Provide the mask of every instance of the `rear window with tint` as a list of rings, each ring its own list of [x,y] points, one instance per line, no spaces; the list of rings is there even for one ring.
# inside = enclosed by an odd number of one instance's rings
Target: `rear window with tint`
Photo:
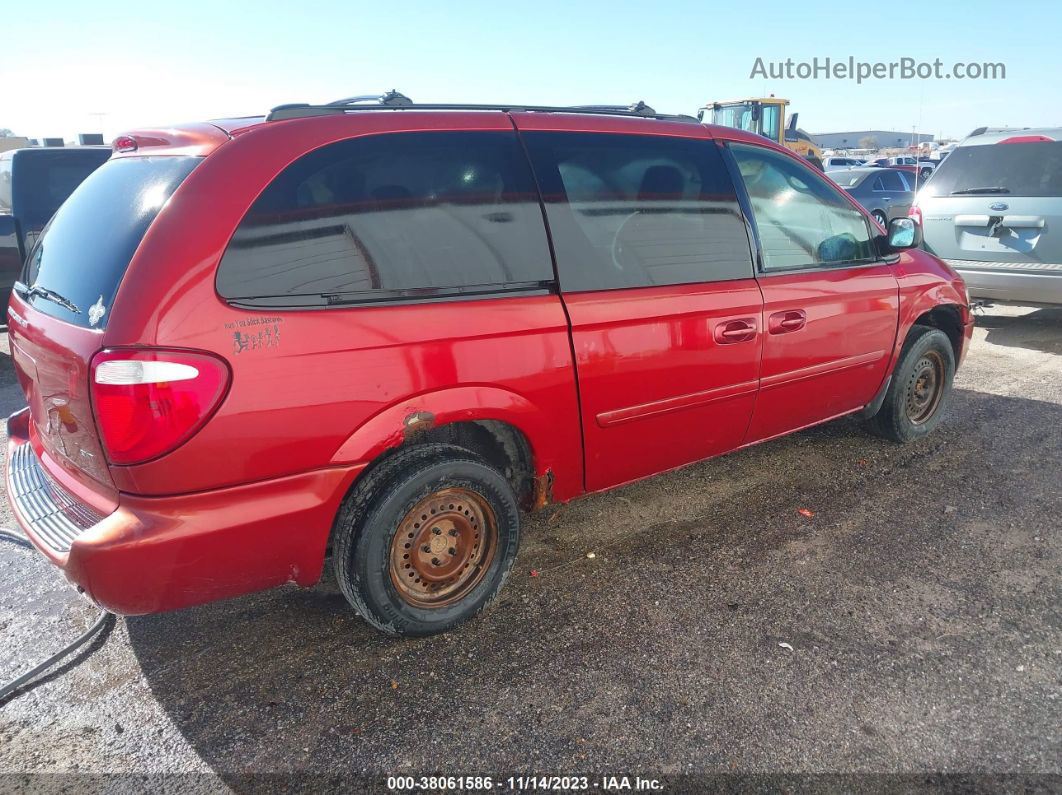
[[[110,160],[85,179],[54,216],[29,256],[21,279],[26,285],[50,292],[57,301],[32,293],[28,299],[37,310],[82,327],[103,328],[121,280],[147,229],[176,188],[202,159],[192,157],[136,157]]]
[[[530,169],[513,132],[474,132],[442,131],[386,134],[356,138],[325,146],[293,162],[261,193],[236,230],[220,264],[215,286],[222,297],[256,306],[300,307],[417,299],[442,299],[525,290],[542,290],[554,277],[541,210]]]
[[[874,190],[883,192],[896,191],[906,191],[907,189],[897,172],[893,171],[886,171],[878,175],[874,184]]]
[[[718,147],[713,141],[653,135],[553,132],[525,132],[524,138],[541,185],[563,290],[572,292],[673,285],[752,278],[753,272],[749,241],[732,182]]]
[[[957,147],[942,163],[923,189],[927,196],[964,195],[1009,195],[1027,197],[1062,197],[1062,141],[1051,142],[1003,143]]]

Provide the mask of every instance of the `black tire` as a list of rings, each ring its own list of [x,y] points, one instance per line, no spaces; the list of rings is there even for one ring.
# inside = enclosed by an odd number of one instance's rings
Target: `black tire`
[[[905,443],[926,436],[939,424],[946,408],[956,368],[951,341],[943,331],[931,327],[915,325],[909,333],[902,349],[884,400],[877,414],[867,421],[868,428],[876,434],[899,443]],[[923,386],[928,378],[933,382],[933,395]]]
[[[333,532],[333,568],[342,592],[358,613],[377,629],[393,635],[423,636],[448,631],[476,615],[493,600],[510,573],[519,546],[520,520],[516,496],[506,479],[479,457],[464,448],[445,444],[423,444],[399,451],[366,473],[347,497],[338,514]],[[479,563],[469,558],[453,577],[462,578],[470,568],[476,579],[463,580],[451,603],[429,603],[434,594],[419,592],[421,588],[443,587],[436,583],[421,582],[417,573],[418,593],[409,592],[415,587],[396,573],[404,539],[395,538],[401,525],[403,532],[413,526],[412,510],[424,506],[425,516],[432,512],[427,506],[434,500],[457,502],[457,508],[439,503],[441,525],[443,514],[462,518],[462,499],[470,505],[463,512],[469,516],[480,515],[478,525],[473,517],[466,525],[449,524],[454,537],[477,529]],[[489,560],[485,559],[487,526],[493,518],[496,531]],[[433,554],[427,544],[414,550],[405,542],[405,559],[423,549],[427,557]],[[437,520],[433,517],[418,525],[418,541]],[[456,554],[452,559],[457,566],[463,562]],[[430,531],[442,536],[438,526]],[[418,565],[429,566],[422,559]]]
[[[920,179],[923,183],[931,177],[933,173],[933,169],[923,169],[920,173]]]
[[[881,224],[881,226],[887,229],[888,227],[888,219],[887,215],[883,211],[876,210],[871,213],[874,218]]]

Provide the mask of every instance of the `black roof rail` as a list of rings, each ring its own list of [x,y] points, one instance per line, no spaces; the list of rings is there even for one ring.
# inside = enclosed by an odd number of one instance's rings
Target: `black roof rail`
[[[323,105],[300,103],[279,105],[273,108],[266,117],[266,121],[272,121],[319,116],[343,114],[354,111],[401,110],[485,110],[509,112],[533,112],[601,114],[697,123],[697,119],[683,114],[661,114],[641,101],[628,106],[608,105],[576,106],[552,106],[509,104],[417,103],[395,90],[379,95],[368,95],[346,98]]]
[[[968,137],[978,136],[983,134],[987,131],[988,127],[979,127],[974,130],[970,133]]]

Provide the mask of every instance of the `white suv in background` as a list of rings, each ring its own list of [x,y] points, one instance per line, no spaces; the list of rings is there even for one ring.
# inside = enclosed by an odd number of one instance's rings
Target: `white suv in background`
[[[860,167],[867,161],[850,157],[828,157],[823,159],[823,166],[825,171],[848,168]]]
[[[919,192],[910,213],[923,225],[924,247],[946,261],[963,276],[972,297],[993,301],[1027,304],[1062,304],[1062,128],[1028,129],[979,129],[970,134],[940,165],[934,177]]]

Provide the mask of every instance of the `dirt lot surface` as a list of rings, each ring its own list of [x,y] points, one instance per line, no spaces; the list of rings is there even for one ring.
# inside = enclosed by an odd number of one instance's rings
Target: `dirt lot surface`
[[[287,588],[171,614],[125,619],[86,655],[0,706],[0,772],[196,772],[217,774],[187,779],[209,789],[239,786],[249,772],[560,774],[574,772],[666,774],[689,772],[857,772],[1062,773],[1062,309],[994,308],[981,319],[941,429],[923,442],[902,447],[869,437],[848,419],[548,511],[527,522],[524,545],[507,589],[486,615],[448,636],[412,641],[379,636],[354,616],[331,581],[310,590]],[[0,679],[7,680],[78,634],[96,614],[39,555],[0,543]],[[3,338],[0,366],[0,410],[7,414],[22,405]],[[12,527],[4,500],[0,522]]]

